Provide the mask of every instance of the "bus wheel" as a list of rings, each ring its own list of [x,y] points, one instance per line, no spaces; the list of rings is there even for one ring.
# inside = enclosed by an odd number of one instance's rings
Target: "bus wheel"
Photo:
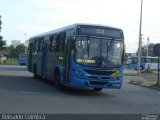
[[[99,92],[103,89],[101,88],[94,88],[93,89],[95,92]]]
[[[38,79],[37,70],[36,65],[34,65],[33,70],[33,77],[36,79]]]
[[[60,74],[57,70],[54,75],[54,79],[55,83],[57,89],[62,90],[63,87],[60,82]]]
[[[140,66],[140,70],[144,70],[143,66]]]

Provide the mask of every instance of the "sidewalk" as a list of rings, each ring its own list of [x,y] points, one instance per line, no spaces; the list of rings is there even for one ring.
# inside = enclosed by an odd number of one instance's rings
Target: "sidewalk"
[[[151,88],[154,89],[160,90],[160,85],[156,85],[158,77],[157,74],[158,76],[157,72],[151,73],[145,73],[137,74],[137,71],[135,70],[125,69],[124,72],[124,76],[128,76],[126,77],[129,78],[130,82],[129,83],[142,86],[145,87]]]

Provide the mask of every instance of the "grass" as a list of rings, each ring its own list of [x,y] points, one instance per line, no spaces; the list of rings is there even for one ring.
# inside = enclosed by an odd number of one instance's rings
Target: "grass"
[[[157,83],[153,85],[150,87],[155,88],[160,90],[160,84]]]
[[[148,74],[152,74],[153,72],[153,70],[149,69],[143,71],[140,73]]]
[[[18,59],[14,58],[7,58],[7,60],[0,64],[7,65],[18,65]]]

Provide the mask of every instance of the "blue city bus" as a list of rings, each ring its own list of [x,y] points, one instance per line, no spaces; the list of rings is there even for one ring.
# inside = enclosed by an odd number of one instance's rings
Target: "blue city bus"
[[[157,70],[158,68],[158,57],[144,56],[140,56],[140,69],[143,70],[147,70],[148,69],[153,70]],[[130,70],[131,69],[137,70],[138,64],[138,56],[129,56],[127,60],[127,66]]]
[[[74,24],[68,26],[41,34],[31,37],[29,40],[28,70],[33,73],[34,78],[40,78],[48,79],[54,81],[57,88],[63,88],[63,86],[67,86],[75,88],[92,88],[96,91],[100,91],[104,88],[120,89],[122,84],[123,76],[124,47],[124,37],[122,29],[106,26],[101,25],[81,24]]]
[[[19,65],[27,65],[27,53],[20,53],[19,56],[18,61]]]

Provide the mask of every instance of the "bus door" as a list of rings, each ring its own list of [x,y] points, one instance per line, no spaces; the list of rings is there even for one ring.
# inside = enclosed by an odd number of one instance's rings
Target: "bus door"
[[[44,40],[44,43],[42,57],[42,76],[45,77],[46,77],[47,71],[47,54],[49,46],[49,40],[47,39],[48,40]]]
[[[66,77],[65,82],[68,83],[70,78],[70,73],[71,61],[72,51],[74,48],[73,49],[74,45],[74,38],[70,36],[68,37],[67,38],[67,45],[66,49],[67,47],[66,54]]]
[[[29,43],[29,48],[28,61],[28,69],[31,73],[32,69],[32,59],[33,47],[33,43]]]

